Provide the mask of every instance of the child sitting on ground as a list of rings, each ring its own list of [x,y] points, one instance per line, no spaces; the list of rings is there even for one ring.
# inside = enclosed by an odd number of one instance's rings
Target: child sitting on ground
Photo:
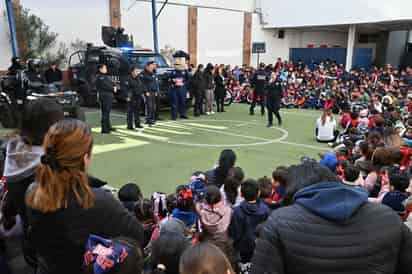
[[[143,196],[139,186],[135,183],[131,182],[126,184],[121,187],[118,193],[118,198],[122,203],[125,208],[129,210],[128,211],[133,213],[134,211],[135,205],[138,201],[143,199]]]
[[[142,223],[144,230],[144,241],[143,248],[147,246],[151,239],[153,232],[156,227],[156,222],[154,218],[153,210],[151,201],[148,199],[144,199],[137,202],[134,209],[136,218]]]
[[[219,189],[215,186],[212,185],[207,187],[205,195],[205,202],[196,204],[196,211],[199,217],[204,238],[213,238],[217,237],[222,236],[227,238],[227,231],[231,220],[232,210],[230,206],[226,205],[223,199]]]
[[[404,202],[408,197],[405,191],[409,184],[409,180],[407,176],[406,176],[397,172],[389,175],[389,191],[383,196],[382,203],[390,207],[395,211],[402,217],[405,213],[405,207]]]
[[[258,179],[257,182],[259,187],[260,193],[260,198],[267,207],[271,210],[277,209],[280,205],[277,201],[274,200],[273,195],[275,191],[273,186],[271,180],[265,176],[263,177]]]
[[[259,200],[259,188],[257,182],[252,179],[248,179],[241,185],[241,194],[245,200],[237,207],[235,207],[229,229],[229,234],[233,240],[235,250],[239,252],[242,265],[242,270],[246,269],[250,266],[250,262],[255,248],[256,232],[257,226],[265,221],[268,217],[270,212],[267,206]]]
[[[272,196],[273,200],[277,202],[277,203],[281,203],[284,197],[286,190],[288,171],[286,167],[281,166],[275,169],[272,173],[272,183],[274,190]]]

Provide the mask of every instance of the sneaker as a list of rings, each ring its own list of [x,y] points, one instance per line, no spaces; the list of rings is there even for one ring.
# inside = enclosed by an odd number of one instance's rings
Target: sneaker
[[[213,111],[211,111],[210,114],[215,114],[215,112]]]
[[[206,112],[206,115],[210,115],[211,113],[210,112]]]
[[[145,128],[144,127],[140,125],[139,125],[137,126],[136,127],[136,128],[141,129]]]
[[[182,116],[179,118],[184,119],[188,119],[188,117],[186,116]]]
[[[273,124],[270,123],[268,124],[267,125],[268,128],[273,127]]]
[[[127,127],[127,130],[136,130],[132,127]]]

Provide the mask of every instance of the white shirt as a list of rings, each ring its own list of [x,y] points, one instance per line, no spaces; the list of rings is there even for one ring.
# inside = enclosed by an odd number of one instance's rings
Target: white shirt
[[[334,118],[332,119],[331,119],[328,117],[327,117],[324,125],[322,125],[321,117],[317,119],[317,126],[318,132],[316,138],[317,136],[317,140],[322,141],[330,141],[334,139],[334,131],[336,128],[336,122]]]

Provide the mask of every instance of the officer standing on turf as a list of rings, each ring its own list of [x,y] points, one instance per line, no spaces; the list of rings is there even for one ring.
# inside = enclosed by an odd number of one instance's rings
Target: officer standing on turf
[[[136,129],[142,129],[140,118],[140,114],[142,103],[142,98],[144,90],[144,87],[138,76],[140,72],[137,67],[132,66],[129,77],[125,84],[127,91],[127,129],[132,130],[134,129],[133,122]]]
[[[96,76],[96,88],[98,93],[101,109],[101,134],[110,134],[110,132],[115,130],[111,127],[110,117],[110,113],[112,108],[113,98],[113,93],[117,92],[116,86],[114,84],[107,74],[107,69],[106,65],[102,64],[98,66],[98,72]]]
[[[280,105],[283,91],[282,88],[282,83],[281,81],[275,72],[272,72],[270,81],[269,82],[267,89],[267,101],[268,119],[268,123],[267,127],[272,127],[273,125],[273,115],[274,113],[278,121],[278,123],[279,127],[282,123],[282,120],[279,112],[280,108]]]
[[[260,97],[260,101],[259,103],[261,107],[261,115],[263,116],[265,112],[265,108],[264,101],[265,101],[264,94],[265,88],[267,84],[268,80],[267,72],[265,70],[265,64],[261,63],[252,81],[252,87],[254,88],[253,99],[250,109],[250,115],[254,115],[254,109],[255,107],[257,102],[257,98]]]
[[[175,64],[175,70],[172,71],[169,76],[170,87],[169,94],[171,102],[171,112],[172,120],[176,120],[178,112],[181,119],[189,119],[186,115],[186,103],[188,91],[186,87],[188,84],[190,76],[187,70],[187,66],[186,61],[189,57],[184,51],[178,51],[173,55]]]
[[[155,124],[156,106],[156,98],[158,95],[158,87],[157,78],[155,74],[155,64],[153,61],[149,61],[146,65],[144,71],[139,74],[139,80],[143,83],[144,89],[144,93],[146,112],[146,122],[150,127]]]

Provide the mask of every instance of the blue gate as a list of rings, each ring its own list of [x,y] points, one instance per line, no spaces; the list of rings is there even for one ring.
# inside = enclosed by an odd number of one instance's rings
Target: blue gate
[[[304,63],[309,64],[312,62],[318,63],[327,59],[334,61],[338,64],[346,65],[346,48],[290,48],[290,61],[296,62],[301,59]],[[354,53],[353,67],[363,67],[367,69],[371,68],[372,58],[372,48],[355,48]]]

